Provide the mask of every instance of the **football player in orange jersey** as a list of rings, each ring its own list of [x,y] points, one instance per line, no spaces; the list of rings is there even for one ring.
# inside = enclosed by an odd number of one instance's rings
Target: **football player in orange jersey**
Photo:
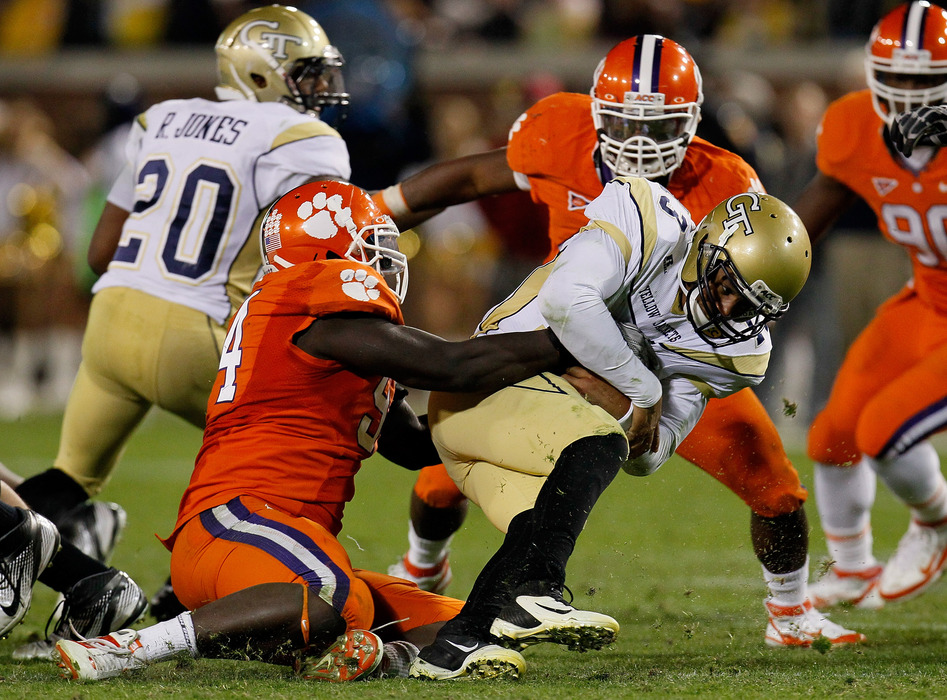
[[[549,210],[550,260],[562,244],[586,223],[584,209],[613,176],[643,176],[660,182],[681,201],[696,222],[703,218],[719,201],[742,191],[763,189],[754,170],[738,156],[695,136],[703,97],[699,69],[683,46],[657,35],[642,35],[621,42],[608,53],[595,72],[591,94],[557,93],[529,108],[513,125],[506,148],[439,163],[375,195],[403,229],[434,214],[431,210],[488,195],[528,190],[535,202]],[[747,388],[725,399],[712,399],[701,419],[676,452],[737,493],[751,509],[751,538],[769,590],[769,603],[788,613],[803,614],[807,596],[808,560],[808,527],[803,505],[807,495],[772,422],[754,393]],[[388,571],[434,590],[443,590],[450,577],[448,554],[451,536],[463,520],[466,502],[441,466],[423,469],[412,493],[408,552]],[[803,626],[779,623],[782,644],[809,646],[812,639],[799,631]]]
[[[818,605],[846,603],[868,608],[918,595],[938,579],[947,561],[947,486],[929,436],[947,427],[947,206],[943,205],[947,179],[947,155],[933,145],[918,145],[907,158],[893,149],[890,128],[896,114],[927,104],[939,104],[947,100],[947,10],[922,0],[898,6],[876,24],[867,46],[866,65],[868,88],[845,95],[827,108],[818,133],[817,174],[794,205],[815,240],[824,234],[840,213],[861,196],[875,212],[881,232],[889,240],[904,247],[912,262],[913,279],[877,310],[876,315],[851,346],[838,373],[825,409],[816,416],[809,434],[808,454],[814,460],[817,503],[833,566],[811,589]],[[873,556],[870,514],[876,487],[876,475],[911,512],[911,523],[893,555],[883,567]]]
[[[261,230],[264,275],[231,320],[210,398],[204,440],[172,534],[168,537],[174,591],[191,611],[139,631],[123,630],[91,640],[57,642],[59,664],[74,679],[104,679],[180,655],[256,659],[277,663],[296,662],[303,677],[341,682],[380,674],[405,676],[419,646],[431,642],[438,627],[459,612],[462,602],[420,590],[412,583],[382,574],[354,569],[338,539],[344,505],[353,497],[355,473],[377,447],[389,458],[413,469],[439,461],[429,433],[396,391],[393,379],[418,388],[489,392],[562,365],[570,358],[548,329],[452,343],[403,324],[400,306],[407,284],[406,258],[396,248],[397,230],[365,191],[341,181],[319,181],[293,188],[267,211]],[[485,663],[519,657],[517,652],[489,643],[478,650]],[[388,645],[368,629],[384,624]]]

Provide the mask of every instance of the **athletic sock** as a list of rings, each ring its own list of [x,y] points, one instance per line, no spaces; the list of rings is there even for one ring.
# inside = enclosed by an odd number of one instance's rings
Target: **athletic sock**
[[[409,548],[406,556],[409,563],[414,566],[421,569],[428,569],[439,564],[448,554],[453,535],[441,540],[429,540],[421,537],[417,534],[413,522],[409,522],[409,529],[408,536]]]
[[[808,574],[808,559],[802,568],[787,573],[775,574],[769,571],[763,566],[763,574],[769,593],[768,601],[775,605],[787,607],[802,605],[806,597]]]
[[[139,656],[144,652],[144,660],[149,663],[164,661],[187,653],[192,659],[199,656],[196,644],[196,636],[193,621],[190,612],[185,612],[170,620],[150,626],[139,631],[139,640],[143,648],[135,654]]]
[[[876,491],[876,475],[864,459],[857,464],[846,468],[816,463],[814,472],[818,510],[829,553],[839,570],[847,572],[862,571],[877,565],[872,552],[873,542],[870,518],[870,511]]]

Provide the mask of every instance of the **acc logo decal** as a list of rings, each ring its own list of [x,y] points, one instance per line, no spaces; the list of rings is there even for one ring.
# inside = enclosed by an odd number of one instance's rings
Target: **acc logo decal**
[[[591,203],[590,199],[570,190],[567,196],[568,198],[567,207],[569,211],[583,210],[587,205]]]
[[[871,181],[878,194],[883,197],[892,191],[898,186],[899,182],[894,179],[878,177],[873,177]]]

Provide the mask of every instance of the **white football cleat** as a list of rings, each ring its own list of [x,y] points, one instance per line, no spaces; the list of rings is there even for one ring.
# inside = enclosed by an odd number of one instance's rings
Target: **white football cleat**
[[[560,589],[553,586],[534,586],[526,584],[512,602],[504,606],[491,625],[490,634],[500,639],[502,644],[512,649],[522,649],[535,643],[549,642],[563,645],[574,651],[597,650],[613,642],[619,633],[619,624],[613,617],[592,611],[578,610],[564,600]]]
[[[832,622],[813,607],[812,603],[807,598],[802,605],[792,606],[779,606],[768,601],[764,603],[769,616],[765,637],[766,644],[775,647],[811,647],[816,640],[824,639],[832,645],[860,643],[866,640],[865,635],[844,628]]]
[[[130,629],[123,629],[105,636],[81,641],[61,640],[56,644],[57,663],[67,676],[73,680],[102,680],[138,670],[148,665],[143,652],[136,655],[142,648],[138,632]]]
[[[408,580],[414,583],[423,590],[442,595],[452,580],[452,572],[449,560],[447,556],[431,567],[417,567],[410,563],[406,553],[399,561],[388,568],[388,575]]]
[[[912,520],[907,531],[900,541],[894,554],[889,560],[880,578],[879,587],[880,594],[885,601],[905,600],[919,595],[939,579],[947,562],[947,524],[929,525]]]
[[[518,651],[500,646],[487,641],[463,635],[440,633],[432,644],[422,649],[410,668],[409,677],[414,678],[439,681],[462,679],[494,679],[517,680],[524,674],[526,666],[525,659]]]
[[[833,565],[821,578],[809,585],[808,592],[813,605],[820,609],[840,605],[850,605],[858,608],[876,610],[884,607],[884,600],[877,589],[883,568],[880,564],[876,564],[862,571],[843,571]]]

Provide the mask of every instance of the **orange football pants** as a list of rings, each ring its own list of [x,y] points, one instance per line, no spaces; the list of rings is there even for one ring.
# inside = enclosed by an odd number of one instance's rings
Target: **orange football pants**
[[[847,466],[858,462],[863,454],[884,459],[901,454],[947,425],[947,316],[919,299],[912,288],[906,288],[880,306],[875,316],[851,346],[838,373],[826,406],[816,417],[809,432],[808,453],[813,460],[827,464]]]
[[[345,549],[330,532],[315,521],[276,510],[259,498],[243,497],[204,512],[188,521],[179,531],[173,546],[171,561],[172,584],[180,601],[191,610],[235,592],[261,583],[282,582],[305,584],[342,615],[349,628],[368,629],[391,623],[398,635],[420,626],[453,618],[463,606],[463,601],[422,591],[413,583],[384,574],[353,568]]]
[[[808,495],[786,453],[776,428],[756,395],[749,389],[744,389],[726,398],[711,400],[694,429],[677,448],[677,453],[719,481],[741,498],[758,515],[769,518],[793,512],[801,507]],[[458,504],[465,498],[448,475],[442,464],[422,469],[414,486],[415,493],[429,506],[443,508]]]

